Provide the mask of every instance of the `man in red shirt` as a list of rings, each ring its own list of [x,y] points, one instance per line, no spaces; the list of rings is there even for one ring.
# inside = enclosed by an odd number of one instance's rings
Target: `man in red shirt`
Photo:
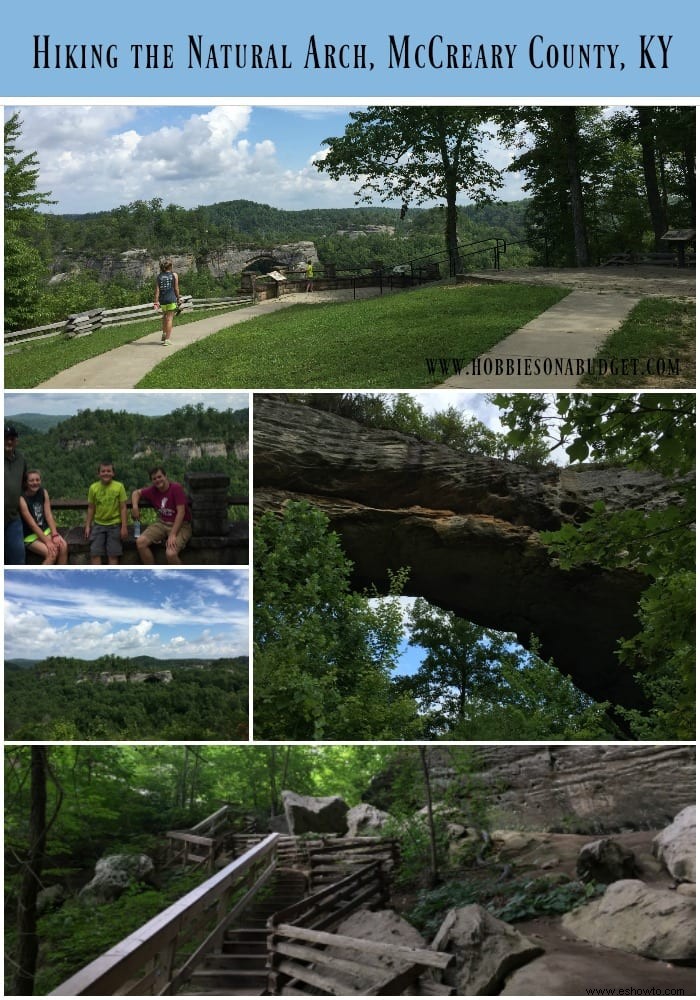
[[[133,491],[131,500],[132,508],[132,516],[135,523],[140,522],[139,500],[146,500],[156,511],[158,520],[144,529],[136,539],[137,550],[143,563],[150,565],[156,563],[151,549],[152,545],[165,543],[166,560],[170,564],[177,565],[181,564],[179,554],[187,544],[192,534],[190,505],[184,490],[180,484],[170,481],[162,467],[154,467],[149,473],[152,485]]]

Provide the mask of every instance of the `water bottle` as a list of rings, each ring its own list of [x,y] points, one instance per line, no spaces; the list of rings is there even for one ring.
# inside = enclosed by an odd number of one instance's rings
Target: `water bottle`
[[[135,539],[139,537],[141,533],[141,525],[140,520],[135,520],[133,528],[133,536]]]

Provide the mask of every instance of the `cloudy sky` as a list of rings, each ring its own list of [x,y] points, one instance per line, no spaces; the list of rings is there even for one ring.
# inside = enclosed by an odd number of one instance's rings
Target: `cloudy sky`
[[[107,409],[118,412],[122,411],[150,416],[159,416],[170,413],[182,406],[202,404],[206,407],[220,411],[246,409],[249,404],[248,393],[233,393],[224,391],[150,392],[137,391],[127,392],[112,392],[102,389],[99,393],[67,392],[5,392],[4,397],[4,411],[6,417],[32,412],[45,415],[74,415],[85,409]]]
[[[90,660],[109,653],[126,657],[145,655],[166,659],[194,657],[207,658],[248,655],[248,570],[207,571],[155,568],[147,570],[29,569],[5,571],[5,657],[40,659],[52,655],[69,655]]]
[[[311,105],[304,106],[264,107],[245,105],[208,107],[118,106],[27,106],[6,108],[6,118],[18,110],[23,124],[20,147],[24,153],[36,151],[40,167],[38,190],[50,192],[56,203],[47,210],[59,213],[77,213],[110,209],[140,199],[156,198],[188,208],[226,200],[247,199],[289,210],[313,207],[329,208],[353,206],[355,186],[349,180],[333,181],[314,167],[325,138],[342,134],[352,107]],[[509,163],[509,152],[490,142],[490,159],[500,169]],[[501,195],[507,201],[523,196],[518,179],[510,176]]]

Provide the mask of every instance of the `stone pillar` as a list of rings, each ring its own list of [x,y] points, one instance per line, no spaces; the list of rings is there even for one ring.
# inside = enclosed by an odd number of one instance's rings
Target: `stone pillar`
[[[223,473],[195,471],[186,473],[185,482],[192,504],[192,521],[193,537],[203,537],[226,536],[228,532],[227,500],[231,478]]]

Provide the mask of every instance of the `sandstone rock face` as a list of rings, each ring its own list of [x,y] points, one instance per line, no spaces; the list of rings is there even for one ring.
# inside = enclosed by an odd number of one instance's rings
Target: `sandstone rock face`
[[[639,880],[628,879],[611,884],[602,898],[563,916],[562,923],[565,930],[593,944],[641,955],[649,958],[673,962],[688,962],[695,958],[695,900],[672,891],[651,889]]]
[[[506,923],[497,919],[481,906],[472,905],[449,911],[432,943],[433,950],[456,954],[456,967],[446,971],[445,981],[455,986],[458,995],[497,995],[509,973],[540,955],[543,949]]]
[[[121,253],[98,256],[74,256],[65,252],[53,265],[55,273],[51,281],[55,283],[87,269],[98,272],[101,281],[108,281],[122,275],[142,283],[154,280],[159,271],[160,258],[155,258],[145,249],[132,249]],[[293,269],[310,259],[315,265],[319,262],[314,242],[300,241],[296,243],[259,248],[227,246],[206,255],[200,262],[211,274],[217,277],[241,272],[259,260],[270,260],[274,266]],[[198,262],[193,254],[171,255],[174,271],[183,276],[198,270]]]
[[[473,778],[488,804],[492,827],[601,834],[628,829],[663,829],[695,796],[695,751],[693,746],[673,745],[659,746],[614,743],[605,745],[528,746],[520,745],[481,746],[473,750]],[[456,776],[449,749],[430,746],[429,758],[435,798],[439,798],[447,786],[454,783]],[[390,785],[392,774],[390,769],[372,782],[363,797],[381,809],[392,810]],[[459,821],[468,824],[477,822],[467,815]]]
[[[637,633],[636,606],[646,581],[635,572],[590,566],[566,572],[556,566],[541,541],[538,532],[585,518],[596,500],[604,499],[611,510],[672,504],[676,494],[666,481],[652,473],[582,467],[533,471],[515,464],[475,455],[461,455],[444,446],[422,442],[395,432],[367,428],[335,415],[269,397],[258,397],[254,409],[254,458],[255,514],[281,510],[290,499],[306,499],[325,513],[354,565],[354,586],[386,585],[386,569],[411,568],[406,591],[480,624],[515,633],[525,646],[533,633],[540,638],[542,655],[548,657],[582,689],[595,698],[629,706],[645,704],[631,670],[621,666],[615,654],[617,639]]]
[[[135,452],[133,456],[136,459],[156,455],[163,461],[175,457],[189,463],[195,459],[214,457],[227,457],[227,447],[224,441],[196,441],[191,438],[183,438],[176,441],[137,441]]]
[[[344,835],[347,831],[347,820],[348,806],[339,796],[320,797],[302,796],[290,791],[282,791],[282,801],[287,821],[289,833],[296,835],[307,833],[333,833]]]
[[[148,881],[154,872],[154,863],[146,854],[137,855],[112,855],[101,859],[97,862],[93,879],[80,891],[79,898],[85,904],[98,904],[116,899],[133,883],[139,881]]]
[[[380,835],[385,824],[390,817],[389,814],[367,803],[361,803],[349,809],[346,815],[347,829],[347,836],[351,837]]]
[[[634,878],[638,874],[634,854],[611,838],[603,838],[585,845],[580,851],[576,867],[577,875],[585,881],[592,881],[608,884],[622,880]]]
[[[692,883],[696,883],[696,807],[692,805],[682,810],[675,818],[672,824],[661,832],[654,840],[654,855],[661,859],[672,876],[679,881]]]

